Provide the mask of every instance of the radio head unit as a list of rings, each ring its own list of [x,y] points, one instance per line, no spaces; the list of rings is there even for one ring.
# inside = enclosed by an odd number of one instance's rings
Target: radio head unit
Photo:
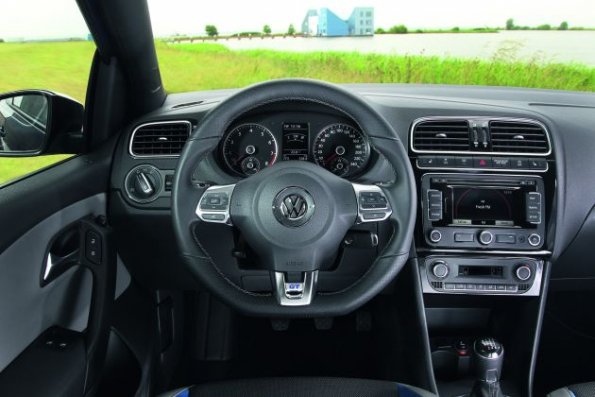
[[[427,174],[422,177],[422,191],[423,231],[426,241],[430,246],[440,248],[479,248],[511,250],[531,250],[540,249],[544,242],[545,221],[544,184],[540,177],[532,176],[437,174]]]

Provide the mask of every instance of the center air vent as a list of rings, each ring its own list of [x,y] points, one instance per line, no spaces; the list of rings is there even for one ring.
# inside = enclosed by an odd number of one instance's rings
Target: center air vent
[[[550,150],[548,139],[545,130],[541,125],[531,121],[498,121],[490,121],[491,144],[494,152],[516,153],[539,154],[547,154]]]
[[[413,150],[435,152],[454,151],[470,151],[469,121],[465,120],[425,120],[417,123],[413,129],[412,136]]]
[[[136,128],[132,135],[129,148],[130,154],[136,157],[178,156],[181,152],[183,147],[191,132],[191,123],[187,121],[164,121],[144,124]]]
[[[546,129],[542,123],[529,119],[493,117],[450,117],[446,116],[422,118],[413,123],[410,140],[413,152],[423,153],[458,153],[469,154],[528,155],[545,156],[551,154],[551,147],[549,137]]]

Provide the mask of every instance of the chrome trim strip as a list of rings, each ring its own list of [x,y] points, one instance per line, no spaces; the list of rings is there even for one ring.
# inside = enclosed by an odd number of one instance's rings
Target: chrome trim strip
[[[501,117],[477,116],[426,116],[414,120],[410,130],[409,138],[411,151],[415,153],[434,154],[482,155],[484,156],[495,155],[518,156],[529,156],[548,157],[552,152],[552,146],[550,137],[550,133],[546,125],[538,120],[525,118]],[[515,122],[538,125],[544,130],[548,145],[548,153],[521,153],[499,152],[477,151],[438,151],[418,150],[413,147],[413,132],[418,124],[425,121],[434,121],[439,120],[453,121],[455,120],[468,121],[478,120],[495,121]]]
[[[130,155],[134,158],[176,158],[181,155],[141,155],[135,154],[132,150],[132,145],[136,134],[138,130],[146,126],[154,125],[171,124],[175,124],[184,123],[188,125],[188,137],[190,137],[192,129],[192,123],[187,120],[169,120],[165,121],[161,121],[144,123],[137,126],[133,131],[129,140],[128,151]]]
[[[419,264],[420,268],[420,275],[422,286],[422,292],[428,294],[439,294],[462,295],[478,295],[501,296],[517,296],[521,297],[526,296],[539,296],[540,294],[543,275],[543,261],[536,261],[536,268],[534,281],[530,289],[522,293],[514,292],[505,293],[499,292],[480,292],[476,290],[461,290],[459,291],[455,290],[439,291],[432,288],[428,279],[425,261],[425,259]],[[521,260],[525,258],[502,258],[505,259],[517,259]]]
[[[450,249],[446,248],[442,249],[434,248],[417,248],[416,251],[421,253],[446,254],[475,254],[498,255],[520,255],[543,256],[547,256],[552,255],[552,252],[548,250],[530,251],[532,250],[485,250],[463,249]]]

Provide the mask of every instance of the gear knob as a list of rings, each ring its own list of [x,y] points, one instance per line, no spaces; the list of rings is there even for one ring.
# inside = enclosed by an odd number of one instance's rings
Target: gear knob
[[[475,341],[473,346],[475,367],[478,380],[490,383],[499,381],[501,376],[504,354],[504,346],[493,338],[487,337],[485,338],[480,338]]]

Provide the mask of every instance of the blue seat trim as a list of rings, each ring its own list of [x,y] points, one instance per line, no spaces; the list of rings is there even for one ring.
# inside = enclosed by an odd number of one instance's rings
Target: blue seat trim
[[[183,390],[182,390],[175,395],[174,397],[189,397],[190,395],[190,390],[191,389],[187,388]]]
[[[398,387],[398,393],[399,397],[420,397],[420,395],[416,392],[409,388],[403,385],[399,384],[398,383],[397,389]]]

